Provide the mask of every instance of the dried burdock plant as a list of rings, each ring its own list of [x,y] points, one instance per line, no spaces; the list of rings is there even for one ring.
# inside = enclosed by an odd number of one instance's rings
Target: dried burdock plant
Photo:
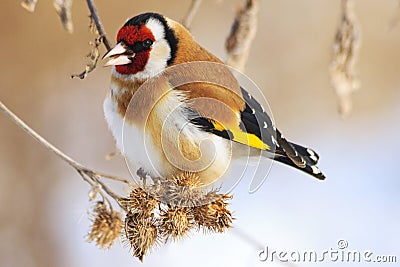
[[[184,171],[186,172],[180,172],[182,173],[176,175],[171,178],[174,184],[178,185],[179,186],[184,186],[190,188],[198,188],[203,185],[202,184],[200,181],[200,180],[196,173],[192,172]]]
[[[191,207],[198,205],[202,202],[206,193],[205,190],[199,187],[201,184],[197,175],[189,172],[184,172],[180,174],[166,179],[156,179],[151,191],[162,203],[167,203],[172,206]]]
[[[212,232],[223,232],[232,226],[232,220],[234,219],[231,212],[227,208],[227,201],[233,197],[228,195],[222,194],[218,194],[214,191],[211,191],[206,197],[213,200],[212,202],[199,206],[193,208],[194,219],[198,225]]]
[[[355,90],[356,90],[360,87],[360,83],[355,74],[355,64],[358,56],[360,40],[360,32],[358,24],[356,20],[353,8],[354,3],[350,0],[342,0],[341,9],[341,18],[339,26],[337,30],[333,47],[333,57],[330,66],[330,70],[331,80],[339,101],[339,111],[343,118],[347,116],[352,112],[352,101],[351,96]]]
[[[168,209],[162,210],[160,213],[159,226],[160,232],[163,238],[167,241],[171,236],[175,240],[186,235],[190,229],[194,226],[194,217],[191,211],[191,208],[187,207],[168,207]]]
[[[120,236],[122,232],[123,224],[120,213],[108,208],[104,202],[97,202],[93,212],[93,216],[91,230],[88,236],[88,242],[95,242],[97,246],[103,249],[109,249]]]
[[[72,15],[71,14],[72,0],[54,0],[53,3],[55,9],[60,18],[62,24],[65,29],[66,30],[70,33],[74,32],[73,31]]]
[[[129,196],[124,198],[121,198],[119,203],[128,211],[131,212],[141,212],[147,214],[151,214],[153,211],[160,203],[157,199],[154,198],[154,196],[145,191],[142,187],[133,188]]]
[[[154,245],[158,244],[162,241],[166,242],[171,238],[175,240],[187,236],[192,229],[202,229],[213,232],[223,232],[232,226],[232,214],[227,208],[227,202],[231,197],[227,195],[218,193],[216,189],[208,192],[203,188],[199,188],[200,184],[198,176],[194,173],[184,172],[169,178],[152,178],[153,183],[146,183],[146,186],[133,188],[129,196],[118,199],[119,204],[127,211],[124,230],[126,239],[133,251],[133,255],[137,257],[142,261],[145,255]]]
[[[73,32],[73,25],[71,11],[72,4],[72,0],[53,0],[53,5],[56,11],[59,16],[64,29],[71,33]],[[24,0],[21,2],[21,6],[25,9],[30,12],[34,12],[38,0]]]
[[[126,240],[128,241],[131,248],[134,256],[138,258],[141,261],[143,261],[144,256],[154,245],[158,243],[159,236],[158,235],[158,229],[156,225],[156,221],[154,218],[154,214],[146,214],[138,212],[128,212],[125,219],[125,228],[124,228]]]
[[[250,51],[250,47],[252,43],[256,33],[257,29],[258,13],[259,7],[259,0],[246,0],[245,5],[238,10],[233,24],[232,25],[230,33],[226,41],[225,45],[227,53],[227,58],[226,63],[231,66],[239,70],[243,71],[249,55]]]
[[[37,0],[24,0],[21,2],[21,6],[25,9],[30,12],[34,12],[37,2]]]

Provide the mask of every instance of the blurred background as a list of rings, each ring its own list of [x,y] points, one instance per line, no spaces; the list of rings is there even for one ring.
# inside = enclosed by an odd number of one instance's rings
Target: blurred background
[[[327,176],[326,181],[320,182],[291,168],[275,163],[266,181],[256,193],[248,194],[249,180],[243,179],[233,192],[235,196],[230,207],[236,218],[233,229],[223,234],[192,233],[189,238],[163,245],[145,257],[144,266],[315,266],[315,263],[281,263],[277,260],[258,261],[259,251],[265,247],[278,251],[297,251],[314,250],[320,253],[331,248],[338,249],[337,240],[347,240],[349,250],[370,251],[377,255],[395,255],[400,262],[400,208],[400,177],[398,158],[400,146],[400,24],[391,28],[390,23],[400,12],[397,0],[355,0],[355,12],[361,26],[362,40],[357,69],[363,87],[354,94],[354,111],[348,119],[342,120],[337,111],[337,99],[331,86],[328,69],[335,32],[339,21],[340,1],[324,0],[267,0],[261,2],[258,31],[248,61],[246,74],[256,82],[269,101],[277,125],[288,138],[315,148],[321,156],[320,167]],[[124,161],[120,156],[108,161],[104,157],[114,150],[114,142],[103,117],[102,103],[108,90],[110,69],[99,67],[84,80],[70,78],[71,74],[80,72],[84,67],[92,36],[88,30],[88,12],[85,1],[74,1],[72,11],[75,30],[72,35],[64,31],[50,1],[39,1],[34,14],[21,9],[19,1],[3,1],[0,8],[1,60],[0,99],[31,126],[73,158],[93,169],[128,177]],[[85,240],[89,226],[88,211],[92,205],[88,200],[89,187],[74,170],[36,142],[0,113],[0,265],[9,267],[26,266],[98,266],[136,266],[140,263],[131,255],[127,246],[118,243],[106,253]],[[237,8],[243,1],[224,1],[204,0],[194,19],[191,30],[198,42],[221,58],[225,58],[224,44]],[[157,11],[179,21],[185,16],[190,0],[110,1],[98,0],[96,4],[111,41],[127,18],[146,11]],[[320,265],[341,265],[327,260]],[[384,266],[396,266],[394,262]]]

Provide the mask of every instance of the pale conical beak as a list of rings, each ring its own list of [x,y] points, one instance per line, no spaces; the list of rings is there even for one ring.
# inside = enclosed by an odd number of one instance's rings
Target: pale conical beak
[[[103,59],[110,58],[106,64],[104,66],[124,65],[132,63],[132,59],[134,58],[135,54],[125,47],[122,43],[118,43],[116,46],[106,53],[103,57]]]

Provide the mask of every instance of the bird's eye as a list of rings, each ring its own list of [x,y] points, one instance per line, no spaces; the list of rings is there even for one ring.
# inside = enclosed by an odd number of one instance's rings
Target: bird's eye
[[[146,39],[143,43],[143,45],[145,48],[149,48],[153,43],[154,42],[150,39]]]

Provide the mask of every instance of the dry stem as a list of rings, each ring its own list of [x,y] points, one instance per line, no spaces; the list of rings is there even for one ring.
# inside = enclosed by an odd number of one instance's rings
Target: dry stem
[[[259,0],[247,0],[244,6],[238,10],[234,21],[231,28],[231,31],[226,41],[225,45],[228,55],[226,62],[229,65],[241,71],[243,71],[249,55],[251,45],[254,39],[256,33],[257,27],[259,4]]]
[[[107,50],[108,51],[112,50],[110,44],[106,36],[106,33],[99,16],[95,5],[93,0],[86,0],[89,11],[90,9],[91,26],[93,22],[96,28],[96,29],[99,36],[96,38],[94,43],[90,43],[92,48],[88,56],[89,60],[85,67],[85,70],[78,74],[71,75],[72,78],[79,77],[77,78],[83,79],[91,72],[97,67],[97,64],[100,57],[100,53],[98,47],[103,43]]]
[[[201,4],[202,0],[192,0],[188,11],[182,23],[185,27],[189,29],[193,20],[193,19],[199,8]]]
[[[106,185],[101,181],[101,178],[105,178],[112,179],[119,181],[123,181],[125,183],[129,183],[127,180],[109,175],[103,175],[84,166],[67,155],[44,138],[31,128],[22,120],[15,114],[10,110],[0,101],[0,108],[16,125],[22,129],[42,145],[48,150],[56,154],[61,159],[66,162],[78,172],[83,179],[93,187],[101,189],[98,191],[107,202],[109,202],[108,197],[102,192],[104,192],[112,198],[119,204],[121,197],[116,194]]]
[[[339,100],[339,112],[344,117],[348,116],[351,112],[352,108],[352,101],[351,97],[352,93],[360,87],[359,81],[355,74],[355,65],[358,55],[360,38],[359,37],[359,27],[355,17],[353,7],[354,3],[350,0],[342,0],[341,12],[342,12],[339,26],[337,30],[333,47],[333,57],[330,66],[330,71],[332,83]]]
[[[108,51],[111,50],[111,47],[109,42],[106,36],[106,33],[99,16],[95,5],[93,0],[86,0],[90,13],[90,15],[92,18],[96,26],[97,30],[99,34],[102,38],[103,43]]]

